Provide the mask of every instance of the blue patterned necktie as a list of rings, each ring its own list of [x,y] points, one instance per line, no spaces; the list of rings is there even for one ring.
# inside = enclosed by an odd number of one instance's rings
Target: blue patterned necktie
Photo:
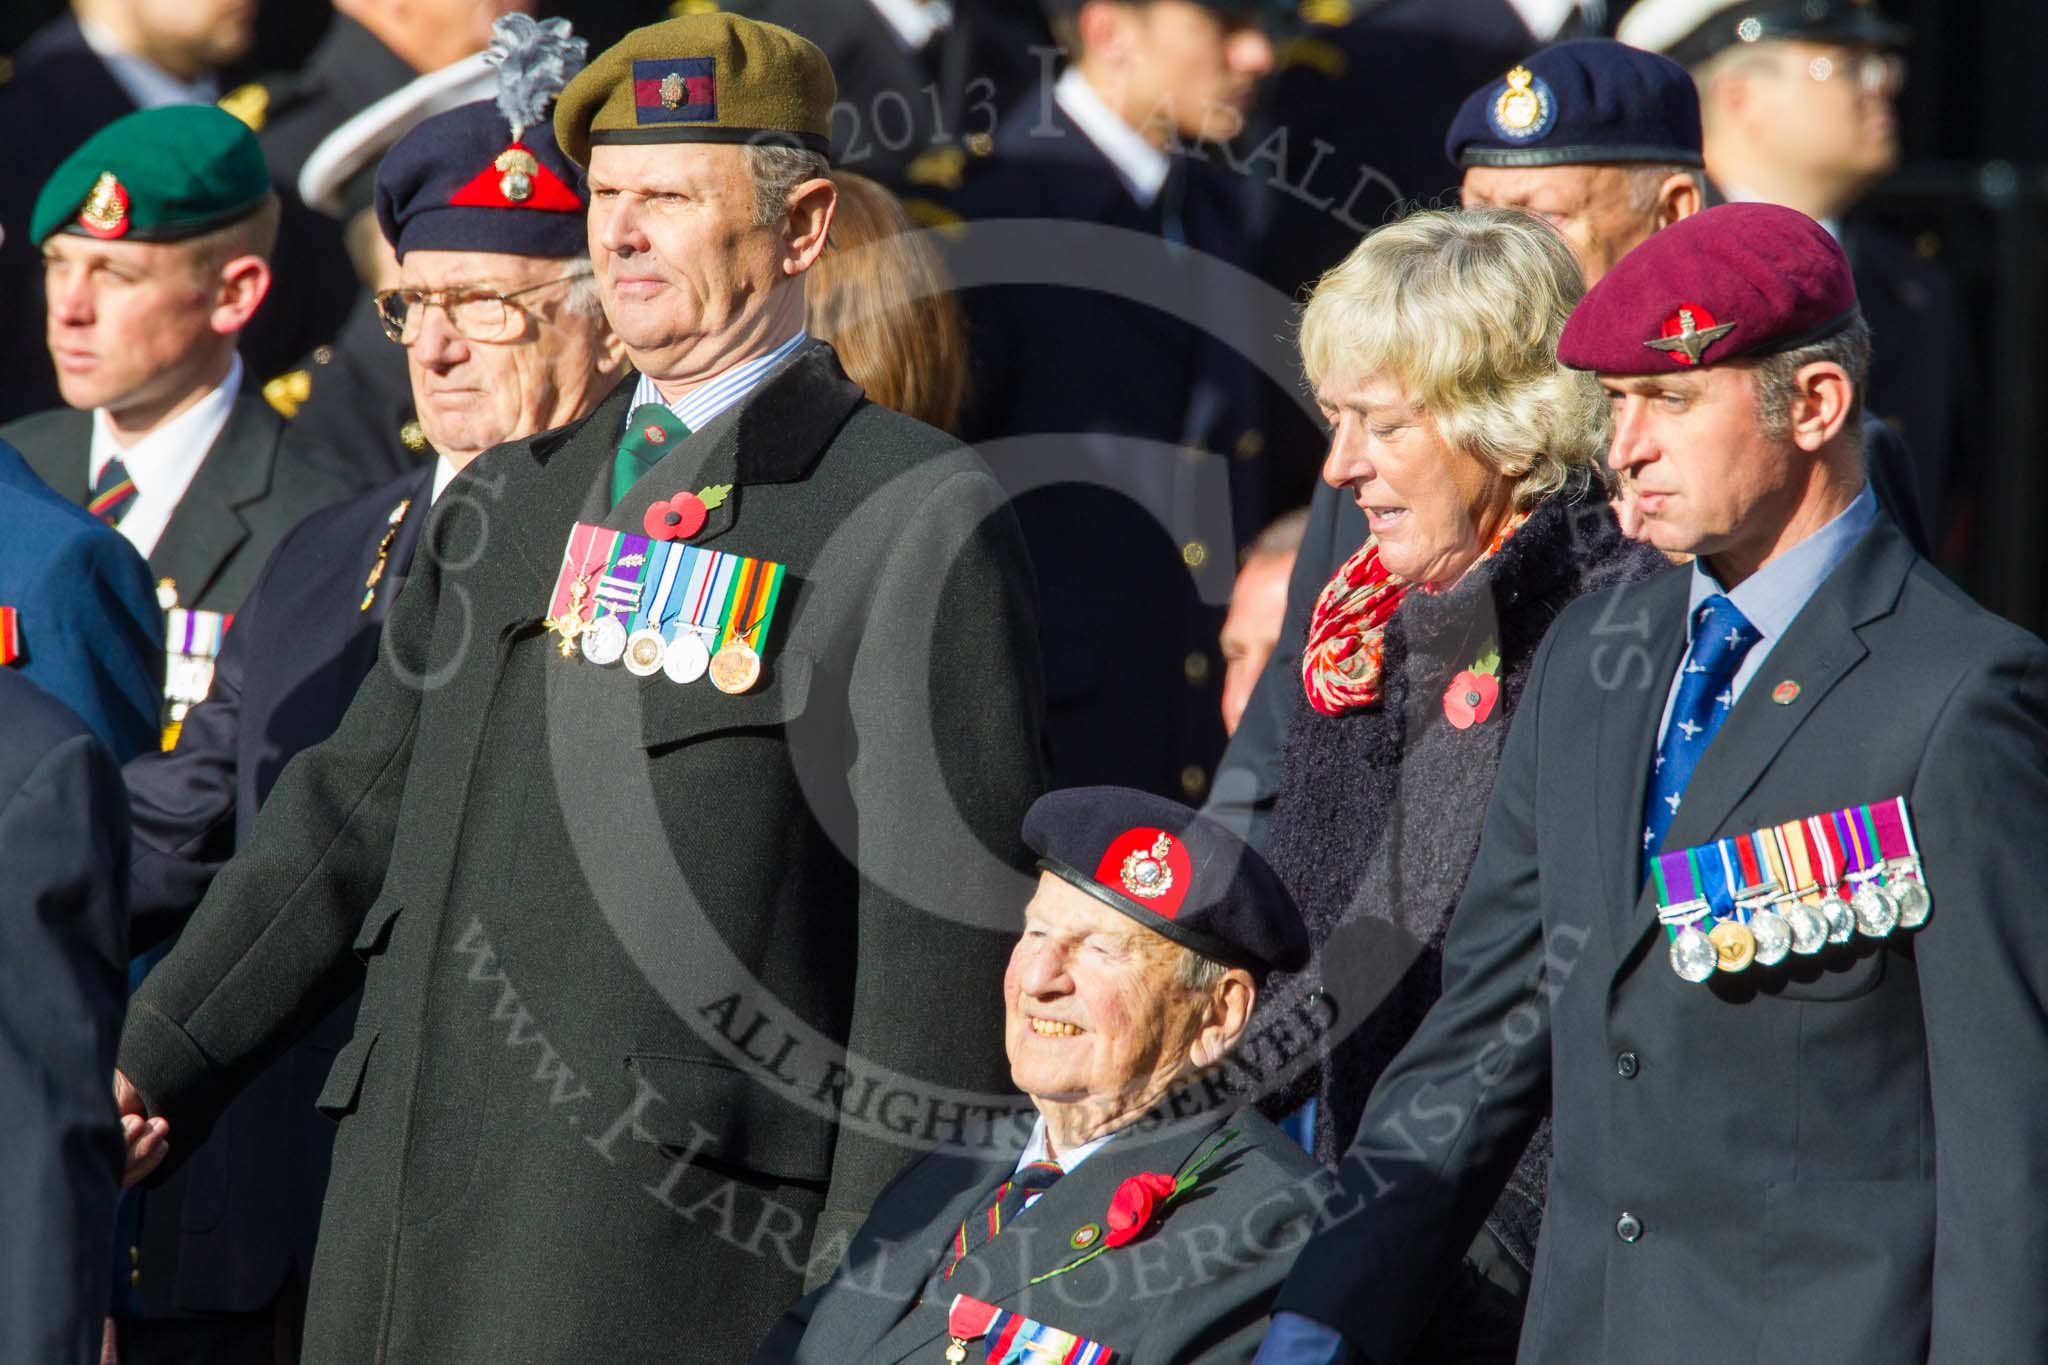
[[[1648,869],[1682,803],[1682,796],[1703,754],[1735,703],[1733,682],[1747,653],[1762,637],[1727,597],[1718,594],[1706,598],[1694,613],[1692,641],[1662,743],[1655,758],[1646,801],[1643,853],[1646,878]]]

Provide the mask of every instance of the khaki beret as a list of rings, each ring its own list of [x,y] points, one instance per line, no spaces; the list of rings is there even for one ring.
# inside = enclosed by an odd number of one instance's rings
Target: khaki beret
[[[591,145],[696,142],[797,146],[827,155],[837,85],[828,60],[816,45],[785,28],[723,13],[685,16],[635,30],[591,62],[562,92],[554,116],[558,145],[576,162],[587,167]]]

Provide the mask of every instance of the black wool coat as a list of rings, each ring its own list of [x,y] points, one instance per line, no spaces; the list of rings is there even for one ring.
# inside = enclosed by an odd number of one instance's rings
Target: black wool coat
[[[940,433],[867,402],[824,344],[812,344],[669,454],[607,513],[610,472],[635,382],[631,376],[582,423],[489,451],[442,495],[386,624],[383,652],[334,736],[287,766],[251,834],[132,1006],[121,1064],[173,1130],[203,1126],[222,1098],[360,981],[359,1021],[319,1100],[340,1123],[310,1294],[305,1341],[311,1362],[740,1359],[812,1279],[821,1282],[890,1175],[980,1096],[1009,1095],[1000,1041],[1000,976],[1028,884],[1018,828],[1040,785],[1035,606],[1016,528],[980,461]],[[561,657],[544,624],[569,532],[579,519],[637,528],[654,499],[715,484],[734,485],[695,542],[781,562],[789,569],[758,684],[741,696]]]
[[[1267,854],[1302,906],[1318,949],[1319,983],[1323,989],[1337,1017],[1324,1046],[1317,1135],[1319,1155],[1331,1161],[1349,1144],[1371,1088],[1441,992],[1442,945],[1472,862],[1511,717],[1521,698],[1536,647],[1567,602],[1598,587],[1644,578],[1669,565],[1655,550],[1623,539],[1597,485],[1580,475],[1570,488],[1545,500],[1501,550],[1446,593],[1409,592],[1384,632],[1384,700],[1333,718],[1312,710],[1299,683]],[[1490,1224],[1525,1270],[1532,1264],[1548,1147],[1546,1134],[1534,1143]],[[1444,705],[1447,685],[1491,647],[1499,650],[1499,698],[1487,717],[1462,731],[1450,724]]]

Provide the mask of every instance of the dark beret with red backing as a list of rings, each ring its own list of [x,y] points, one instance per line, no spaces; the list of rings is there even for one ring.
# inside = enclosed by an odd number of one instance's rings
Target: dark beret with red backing
[[[1561,336],[1558,359],[1569,368],[1618,375],[1655,375],[1752,356],[1777,354],[1817,342],[1850,326],[1859,309],[1848,259],[1831,234],[1817,222],[1792,209],[1760,202],[1715,206],[1656,233],[1624,257],[1579,303]]]
[[[1163,936],[1212,960],[1266,974],[1270,970],[1298,971],[1308,963],[1311,948],[1303,918],[1291,895],[1263,857],[1220,823],[1174,801],[1130,788],[1084,787],[1050,792],[1033,804],[1024,820],[1023,839],[1040,857],[1040,866]]]

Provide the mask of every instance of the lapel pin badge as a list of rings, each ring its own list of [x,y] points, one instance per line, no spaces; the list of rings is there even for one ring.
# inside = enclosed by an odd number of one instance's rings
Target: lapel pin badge
[[[1799,682],[1789,679],[1779,683],[1774,689],[1771,695],[1774,702],[1780,705],[1789,705],[1799,697],[1801,690]]]

